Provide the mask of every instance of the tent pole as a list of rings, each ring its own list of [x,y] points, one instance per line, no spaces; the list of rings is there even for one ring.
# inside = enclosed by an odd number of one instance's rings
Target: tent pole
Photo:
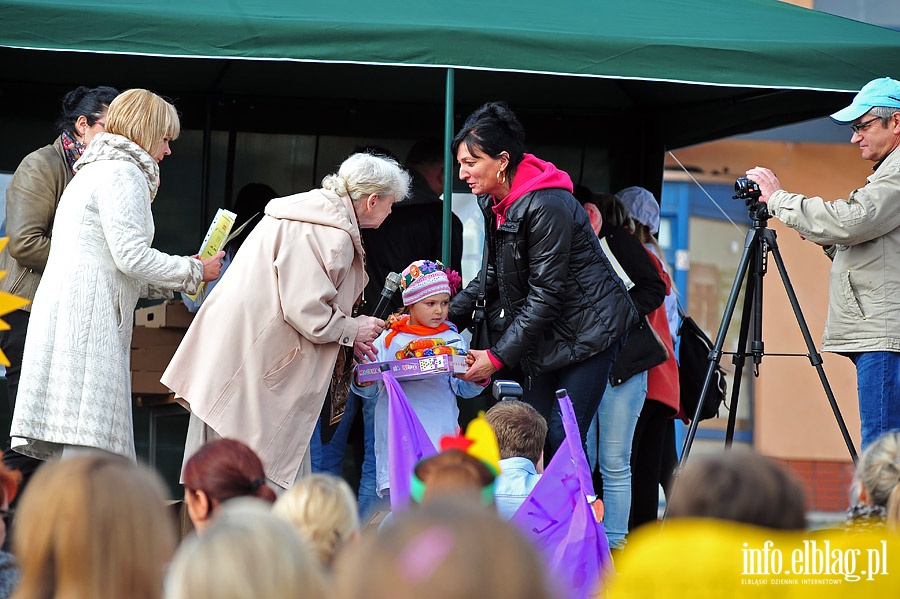
[[[454,69],[448,67],[446,79],[445,114],[444,176],[442,246],[442,262],[450,268],[451,262],[452,216],[452,177],[454,172],[453,163],[453,158],[451,154],[450,143],[454,134],[453,130],[454,96]]]
[[[211,153],[211,134],[212,120],[213,100],[211,96],[207,96],[205,104],[203,137],[202,138],[201,163],[201,193],[200,232],[208,228],[210,199]]]

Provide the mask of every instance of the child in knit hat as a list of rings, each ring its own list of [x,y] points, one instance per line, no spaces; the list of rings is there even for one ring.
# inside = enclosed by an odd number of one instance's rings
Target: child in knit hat
[[[401,288],[404,307],[401,313],[388,319],[384,333],[373,343],[378,361],[402,359],[447,353],[466,353],[468,346],[453,324],[447,321],[450,297],[458,290],[461,280],[456,272],[447,270],[439,261],[421,260],[410,264],[401,274]],[[470,398],[479,395],[489,380],[481,384],[464,381],[449,373],[412,380],[399,381],[412,407],[432,442],[436,448],[444,435],[455,435],[459,427],[457,397]],[[376,397],[375,424],[376,490],[382,498],[389,489],[388,435],[388,398],[385,386],[381,381],[367,385],[353,384],[353,390],[361,396],[368,398]]]

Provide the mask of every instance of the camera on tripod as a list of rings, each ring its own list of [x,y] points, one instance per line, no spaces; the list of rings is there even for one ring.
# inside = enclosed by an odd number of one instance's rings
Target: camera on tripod
[[[758,202],[761,195],[761,191],[758,184],[746,177],[741,177],[736,180],[734,186],[735,194],[732,199],[744,199],[746,204],[749,206]]]

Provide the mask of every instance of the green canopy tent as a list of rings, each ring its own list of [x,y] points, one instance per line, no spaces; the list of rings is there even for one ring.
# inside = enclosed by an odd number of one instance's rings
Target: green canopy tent
[[[437,125],[450,132],[472,108],[489,99],[507,99],[523,120],[531,142],[607,150],[610,187],[634,184],[660,189],[664,150],[825,115],[848,101],[848,94],[876,76],[895,75],[900,68],[900,33],[770,0],[566,0],[547,2],[488,3],[472,0],[450,2],[253,0],[127,0],[117,4],[99,0],[0,0],[0,122],[13,123],[28,113],[54,114],[42,98],[54,101],[65,91],[86,82],[149,88],[177,99],[187,123],[202,123],[205,130],[274,132],[414,138]],[[0,151],[0,169],[9,169],[14,156]]]

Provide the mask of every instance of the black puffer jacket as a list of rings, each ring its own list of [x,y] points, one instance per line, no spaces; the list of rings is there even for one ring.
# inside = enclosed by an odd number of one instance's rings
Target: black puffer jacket
[[[604,256],[584,210],[572,194],[560,188],[534,190],[514,202],[506,211],[506,221],[497,229],[489,195],[479,196],[478,201],[485,218],[489,252],[489,265],[497,276],[488,278],[487,295],[490,308],[492,298],[497,298],[493,312],[502,309],[508,326],[502,336],[491,347],[492,354],[506,365],[520,365],[526,375],[535,376],[588,358],[606,349],[621,338],[639,318],[624,286]],[[478,277],[451,301],[450,319],[463,325],[470,320],[478,285]]]

